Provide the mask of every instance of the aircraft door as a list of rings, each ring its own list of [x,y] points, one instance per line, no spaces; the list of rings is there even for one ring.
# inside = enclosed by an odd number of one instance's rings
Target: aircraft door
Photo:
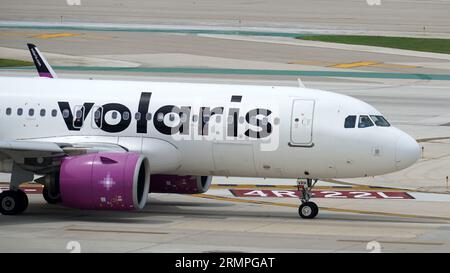
[[[24,107],[19,107],[17,110],[17,115],[19,116],[23,116],[24,120],[24,122],[23,126],[25,127],[34,128],[39,127],[38,120],[37,118],[40,112],[41,107],[40,104],[34,104],[26,103],[25,102]]]
[[[312,146],[313,136],[313,121],[315,101],[311,100],[295,99],[292,105],[291,128],[291,140],[290,144],[294,146]]]

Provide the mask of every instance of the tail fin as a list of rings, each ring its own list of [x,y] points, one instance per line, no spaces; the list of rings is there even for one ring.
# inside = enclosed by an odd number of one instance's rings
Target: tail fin
[[[40,77],[55,78],[57,78],[57,76],[55,72],[54,72],[52,68],[44,57],[40,52],[37,47],[33,44],[27,43],[28,47],[30,51],[32,58],[37,70]]]

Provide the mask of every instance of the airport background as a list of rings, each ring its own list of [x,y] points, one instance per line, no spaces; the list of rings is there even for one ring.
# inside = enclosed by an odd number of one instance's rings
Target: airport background
[[[322,89],[353,96],[374,106],[384,114],[391,123],[413,136],[423,148],[422,159],[411,168],[392,174],[367,178],[320,181],[318,191],[339,191],[346,196],[355,191],[371,192],[376,198],[372,200],[353,198],[316,198],[322,212],[314,221],[299,220],[297,213],[298,200],[287,195],[277,196],[276,191],[294,191],[295,180],[215,177],[212,189],[205,194],[191,196],[151,194],[146,210],[130,213],[79,211],[46,204],[34,186],[29,187],[31,204],[28,212],[21,217],[0,217],[0,251],[65,252],[69,242],[79,242],[82,251],[149,252],[368,252],[367,243],[374,241],[380,244],[380,251],[397,252],[448,252],[450,248],[450,192],[447,179],[450,173],[450,54],[327,42],[300,39],[307,35],[361,35],[448,39],[450,35],[450,1],[377,0],[313,1],[300,0],[258,1],[176,1],[112,1],[100,0],[22,1],[2,0],[0,12],[0,59],[31,60],[25,43],[35,43],[45,55],[60,77],[126,80],[197,82],[298,86],[298,77],[306,87]],[[33,67],[7,67],[1,67],[0,76],[37,76]],[[267,191],[271,197],[240,197],[254,189]],[[397,199],[384,198],[380,191],[413,197]],[[9,175],[1,175],[1,181],[7,182]]]

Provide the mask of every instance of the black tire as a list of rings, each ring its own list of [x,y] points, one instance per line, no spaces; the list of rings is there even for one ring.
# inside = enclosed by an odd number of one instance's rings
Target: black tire
[[[55,194],[50,191],[50,189],[46,186],[44,186],[43,191],[42,193],[43,197],[48,204],[56,204],[61,203],[61,198],[60,193]]]
[[[21,200],[21,205],[22,205],[19,211],[19,213],[23,213],[27,208],[29,204],[29,200],[26,193],[25,192],[21,190],[17,190],[16,192],[18,196]]]
[[[28,204],[28,199],[23,191],[16,191],[8,190],[1,193],[0,194],[0,213],[4,215],[14,215],[22,213],[26,208]],[[24,194],[25,196],[27,198],[24,198]]]
[[[319,211],[319,209],[317,205],[313,202],[306,202],[301,205],[300,206],[298,212],[300,217],[304,219],[312,219],[316,217]]]

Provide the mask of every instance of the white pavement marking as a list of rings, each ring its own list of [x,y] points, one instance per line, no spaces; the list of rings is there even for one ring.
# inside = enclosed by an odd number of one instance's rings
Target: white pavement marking
[[[381,201],[384,200],[400,200],[405,201],[438,202],[450,202],[450,194],[420,193],[407,191],[403,193],[409,194],[415,199],[397,198],[392,197],[382,198],[384,193],[390,190],[382,191],[375,191],[357,190],[360,196],[364,193],[377,193],[378,196],[381,192],[380,198],[367,198],[367,196],[359,198],[360,197],[351,198],[333,198],[336,196],[332,196],[334,192],[338,193],[357,192],[350,190],[344,190],[336,189],[338,190],[326,191],[321,190],[320,192],[328,194],[328,196],[324,197],[324,194],[320,194],[320,198],[341,199],[349,200],[350,199],[376,199]],[[266,192],[274,192],[274,194],[265,194],[266,196],[259,194],[251,194],[244,197],[237,197],[229,190],[234,188],[232,186],[228,189],[211,189],[205,194],[212,195],[221,197],[250,198],[259,198],[263,197],[268,198],[293,198],[292,194],[288,194],[296,192],[292,190],[263,190]],[[256,188],[252,189],[242,190],[247,192],[258,191],[263,191],[259,189]],[[450,214],[450,207],[449,209],[449,216]]]

